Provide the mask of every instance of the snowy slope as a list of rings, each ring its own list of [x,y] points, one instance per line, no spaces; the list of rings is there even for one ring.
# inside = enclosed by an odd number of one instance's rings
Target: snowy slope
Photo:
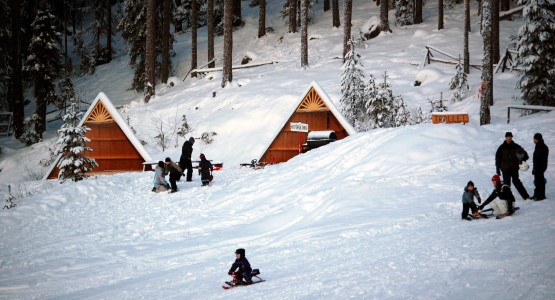
[[[555,239],[555,187],[555,168],[547,169],[547,201],[526,203],[516,194],[519,210],[514,216],[499,220],[460,221],[462,189],[468,180],[473,180],[484,199],[492,190],[490,179],[494,170],[494,154],[506,131],[512,131],[516,142],[533,154],[532,134],[540,131],[552,149],[549,161],[554,162],[555,112],[520,117],[515,112],[511,124],[506,124],[506,104],[513,104],[515,73],[496,74],[492,125],[479,127],[477,90],[481,73],[473,68],[469,77],[471,89],[466,100],[457,104],[447,103],[450,111],[467,111],[472,119],[468,125],[421,125],[361,133],[262,170],[240,169],[239,164],[257,157],[308,85],[315,79],[338,105],[342,29],[331,29],[331,12],[323,13],[319,1],[309,33],[309,70],[300,70],[300,34],[288,34],[279,16],[269,16],[269,25],[277,31],[257,40],[255,10],[244,5],[247,26],[235,33],[234,65],[249,51],[256,58],[253,63],[275,60],[280,63],[234,72],[234,85],[222,90],[220,72],[198,79],[177,80],[174,87],[157,86],[157,97],[148,104],[140,103],[141,96],[126,90],[132,77],[124,57],[99,69],[97,74],[75,83],[93,97],[102,90],[117,105],[126,105],[122,111],[153,158],[179,157],[182,140],[164,152],[154,144],[153,117],[176,123],[185,113],[197,136],[206,131],[218,132],[212,145],[195,144],[194,157],[203,152],[209,158],[224,161],[224,169],[215,173],[215,180],[209,188],[201,188],[198,176],[193,183],[179,182],[180,192],[173,194],[151,194],[152,173],[133,173],[94,177],[81,182],[33,181],[42,177],[37,161],[48,158],[48,141],[25,148],[11,138],[0,138],[4,155],[0,159],[0,191],[5,195],[9,184],[18,207],[0,211],[0,299],[222,299],[227,298],[294,299],[468,299],[555,299]],[[455,73],[454,66],[435,64],[423,68],[412,65],[423,60],[427,43],[454,54],[462,51],[462,5],[446,11],[445,30],[435,31],[437,1],[426,3],[423,24],[394,29],[394,33],[377,37],[360,50],[366,71],[379,78],[387,70],[395,94],[401,94],[411,108],[428,108],[427,98],[449,97],[448,82]],[[254,286],[225,291],[220,288],[238,247],[245,247],[249,260],[267,282]],[[353,32],[378,13],[378,9],[370,0],[354,3]],[[175,69],[182,77],[188,70],[189,33],[177,36]],[[478,63],[481,58],[481,39],[474,21],[471,36],[471,62]],[[508,42],[508,35],[515,34],[520,22],[502,22],[502,49]],[[531,172],[521,172],[522,181],[530,194],[533,190]],[[57,124],[51,122],[47,136],[54,137]],[[412,86],[417,77],[426,79],[420,87]],[[271,6],[279,6],[278,1],[268,1]]]
[[[50,181],[28,186],[16,209],[0,211],[1,254],[0,294],[7,298],[89,299],[213,299],[254,297],[267,299],[382,298],[462,298],[546,299],[555,297],[553,253],[555,228],[554,171],[548,170],[548,200],[541,202],[524,202],[517,195],[518,214],[501,220],[460,221],[461,191],[468,180],[473,180],[484,198],[491,192],[490,179],[493,170],[495,149],[501,142],[505,126],[478,127],[471,125],[421,125],[393,130],[378,130],[354,136],[299,156],[286,163],[260,170],[234,169],[217,172],[213,186],[202,188],[197,176],[193,183],[179,182],[180,193],[172,194],[154,194],[148,191],[151,181],[151,172],[102,176],[77,183],[60,184]],[[234,257],[233,250],[243,246],[252,265],[260,269],[267,282],[255,286],[228,291],[219,288]],[[540,119],[518,121],[516,137],[530,136],[541,128],[547,137],[555,134],[553,114]],[[532,192],[531,173],[521,174],[526,188]],[[529,152],[533,151],[530,141],[517,139]]]

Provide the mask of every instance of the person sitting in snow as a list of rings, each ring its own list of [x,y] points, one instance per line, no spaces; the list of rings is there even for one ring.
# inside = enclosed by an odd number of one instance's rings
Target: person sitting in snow
[[[495,174],[492,178],[492,182],[494,189],[490,196],[478,207],[478,210],[482,210],[484,207],[490,203],[492,207],[497,214],[497,219],[502,218],[508,215],[512,215],[515,210],[513,204],[515,199],[509,186],[501,183],[500,175]]]
[[[165,158],[165,167],[167,171],[169,174],[169,179],[171,186],[171,192],[177,192],[177,187],[176,182],[181,176],[182,171],[178,164],[172,161],[170,157]]]
[[[235,284],[252,284],[252,277],[251,275],[252,269],[249,262],[245,256],[245,249],[240,248],[235,251],[236,257],[235,261],[228,272],[228,274],[234,276],[234,280],[233,280]],[[244,281],[241,280],[244,279]]]
[[[205,155],[201,153],[200,156],[201,162],[200,160],[199,167],[199,173],[201,176],[202,186],[204,186],[209,185],[209,184],[212,179],[212,175],[213,167],[211,162],[206,159]]]
[[[474,198],[475,196],[479,204],[481,203],[481,199],[477,189],[472,181],[469,181],[464,189],[462,197],[463,208],[462,213],[462,219],[470,221],[472,220],[468,215],[468,210],[471,210],[472,214],[475,218],[479,218],[481,216],[474,202]]]
[[[153,179],[154,186],[152,190],[154,192],[160,192],[167,191],[171,188],[170,187],[165,178],[166,173],[164,161],[159,161],[154,171],[154,181]]]

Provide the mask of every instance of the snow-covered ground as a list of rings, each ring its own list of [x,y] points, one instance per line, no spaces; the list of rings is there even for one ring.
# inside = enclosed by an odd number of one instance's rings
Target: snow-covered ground
[[[494,171],[494,155],[506,131],[512,131],[516,142],[533,154],[532,134],[540,131],[551,148],[550,162],[555,162],[555,112],[520,117],[514,112],[510,124],[506,124],[506,104],[513,104],[515,73],[497,73],[491,126],[478,126],[479,103],[475,93],[480,83],[480,71],[473,69],[469,77],[471,89],[466,100],[457,104],[446,103],[451,111],[467,111],[472,119],[468,125],[420,125],[361,133],[296,157],[288,162],[258,170],[239,168],[239,164],[258,156],[291,107],[313,79],[317,81],[338,105],[339,85],[342,29],[331,29],[331,12],[323,13],[319,2],[310,31],[309,70],[300,70],[300,34],[287,34],[278,16],[268,17],[276,32],[257,40],[255,10],[245,5],[247,26],[235,33],[237,64],[247,51],[259,61],[278,60],[279,64],[235,71],[235,85],[221,90],[218,72],[201,79],[178,80],[173,88],[159,86],[157,98],[145,106],[134,92],[125,91],[131,77],[124,58],[98,70],[97,79],[89,77],[75,85],[86,86],[92,96],[103,90],[116,104],[125,105],[123,112],[154,158],[179,157],[180,146],[163,151],[154,145],[151,117],[163,118],[172,122],[185,113],[196,134],[211,130],[218,133],[212,145],[195,144],[194,156],[202,152],[225,163],[210,187],[201,187],[197,176],[192,183],[179,182],[180,193],[158,195],[151,192],[152,173],[132,173],[94,177],[80,182],[32,181],[43,172],[37,161],[47,158],[49,140],[26,149],[10,138],[1,138],[0,180],[3,196],[10,185],[18,207],[0,211],[0,299],[222,299],[226,298],[293,299],[551,299],[555,298],[555,187],[555,167],[547,170],[547,200],[539,202],[524,201],[515,193],[520,210],[513,216],[498,220],[460,221],[461,195],[467,180],[473,180],[484,199],[492,190],[490,179]],[[437,2],[426,3],[423,24],[402,28],[367,42],[368,48],[360,49],[366,71],[378,77],[387,70],[395,94],[401,94],[410,107],[428,109],[428,98],[448,95],[447,83],[455,73],[454,66],[435,64],[423,68],[410,64],[423,61],[426,43],[456,54],[462,49],[462,6],[446,11],[445,30],[435,31]],[[261,270],[265,283],[226,291],[220,287],[235,256],[234,249],[244,247],[252,266]],[[354,3],[353,30],[364,25],[379,10],[369,0]],[[178,36],[176,69],[182,77],[188,69],[188,34]],[[471,62],[480,62],[481,39],[474,21],[471,37]],[[502,48],[508,43],[508,35],[516,33],[519,22],[502,22]],[[528,193],[534,193],[531,171],[520,173]],[[56,124],[50,123],[48,135],[54,137]],[[417,77],[425,80],[420,87],[412,86]]]

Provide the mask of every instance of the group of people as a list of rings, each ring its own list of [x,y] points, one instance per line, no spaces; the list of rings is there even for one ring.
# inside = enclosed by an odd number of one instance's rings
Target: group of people
[[[464,189],[462,197],[463,209],[461,216],[463,220],[473,220],[469,215],[469,209],[474,217],[478,218],[481,216],[480,212],[487,205],[491,203],[491,206],[496,213],[498,218],[513,214],[515,210],[514,204],[515,200],[510,187],[512,182],[519,193],[524,200],[529,200],[540,201],[546,199],[545,192],[545,174],[548,164],[548,158],[549,150],[544,141],[541,133],[536,133],[533,138],[535,148],[532,159],[533,159],[532,173],[534,177],[534,182],[535,188],[533,196],[530,197],[519,178],[519,170],[527,171],[529,167],[526,162],[529,158],[527,152],[519,145],[513,141],[513,136],[511,132],[506,132],[505,137],[505,141],[499,146],[495,156],[496,174],[493,175],[492,182],[494,189],[488,198],[482,203],[477,189],[472,181],[469,181]],[[474,197],[478,202],[478,207],[474,202]],[[503,181],[501,181],[501,176],[503,176]]]
[[[195,140],[192,136],[189,140],[185,141],[182,147],[182,152],[178,163],[173,162],[169,156],[163,161],[159,161],[154,170],[154,181],[153,179],[154,186],[152,190],[154,192],[158,192],[169,191],[173,193],[178,191],[177,185],[177,181],[180,181],[182,176],[186,176],[186,182],[192,182],[193,169],[191,157]],[[201,176],[201,181],[203,186],[209,185],[210,181],[212,181],[212,175],[213,167],[211,162],[206,159],[205,155],[201,153],[200,156],[200,161],[198,167],[199,173]],[[169,173],[169,185],[165,178]],[[186,175],[184,173],[186,169]]]

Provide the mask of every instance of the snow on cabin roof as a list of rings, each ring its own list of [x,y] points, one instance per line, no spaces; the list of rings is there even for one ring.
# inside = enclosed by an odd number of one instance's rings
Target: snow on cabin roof
[[[336,118],[349,135],[352,135],[358,132],[354,128],[346,119],[341,113],[329,96],[319,85],[316,81],[312,81],[310,85],[304,90],[302,94],[294,104],[290,112],[284,116],[284,120],[272,136],[272,139],[267,143],[262,152],[257,159],[260,160],[264,154],[269,148],[273,142],[287,123],[289,119],[295,112],[301,104],[305,97],[310,91],[311,88],[315,88],[314,89],[328,108]]]
[[[78,126],[82,126],[88,118],[91,113],[100,100],[113,119],[123,132],[127,138],[132,144],[139,153],[145,162],[153,161],[152,159],[138,139],[136,137],[130,128],[119,113],[107,95],[101,92],[95,97],[95,100],[91,104],[79,123]],[[50,167],[44,176],[42,180],[46,180],[54,169],[62,156],[62,154],[59,154]]]

